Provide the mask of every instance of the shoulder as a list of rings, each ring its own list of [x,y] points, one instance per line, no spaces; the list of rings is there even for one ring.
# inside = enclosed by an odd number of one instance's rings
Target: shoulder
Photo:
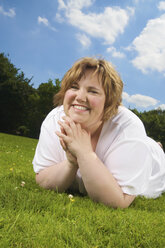
[[[130,110],[123,106],[120,106],[118,110],[118,111],[117,115],[113,118],[112,122],[119,127],[121,132],[125,134],[125,136],[130,137],[145,137],[146,135],[146,133],[145,128],[143,122],[139,119],[140,118],[136,115]]]
[[[125,107],[124,106],[120,106],[117,113],[112,119],[108,120],[105,124],[107,126],[106,130],[107,132],[112,134],[112,130],[117,134],[114,136],[118,136],[119,137],[121,135],[126,138],[127,136],[127,138],[132,137],[130,138],[137,137],[144,137],[146,136],[146,132],[143,124],[139,117],[137,116],[131,111]]]
[[[100,157],[105,157],[105,153],[106,154],[110,152],[115,148],[119,146],[123,145],[123,149],[125,147],[124,143],[127,143],[127,148],[129,143],[131,146],[133,141],[138,143],[139,140],[143,140],[146,136],[146,134],[144,126],[140,119],[132,112],[126,108],[122,106],[118,108],[118,113],[111,119],[110,119],[104,123],[103,127],[98,143],[97,148],[97,152]]]
[[[60,117],[64,115],[64,109],[62,104],[61,106],[59,106],[50,111],[46,117],[44,121],[46,121],[52,118],[57,119],[62,118]]]
[[[53,127],[57,125],[58,124],[58,120],[61,120],[62,116],[66,115],[64,113],[63,105],[61,106],[59,106],[55,108],[51,111],[48,114],[44,120],[42,124],[42,126],[48,127],[53,126]]]
[[[164,151],[158,143],[159,142],[157,142],[151,138],[150,137],[146,137],[145,142],[150,152],[155,160],[157,161],[161,160],[164,161],[164,167],[165,165],[165,155]]]
[[[136,115],[130,110],[123,106],[119,106],[117,114],[113,117],[112,121],[115,123],[122,124],[126,125],[132,123],[139,125],[142,125],[143,127],[143,123],[142,122],[137,115]]]

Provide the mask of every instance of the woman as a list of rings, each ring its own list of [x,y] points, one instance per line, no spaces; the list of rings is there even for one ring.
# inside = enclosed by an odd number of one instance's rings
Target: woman
[[[139,118],[121,104],[121,100],[123,83],[118,74],[109,62],[102,60],[87,57],[77,61],[69,71],[65,75],[62,81],[61,89],[55,97],[55,104],[59,106],[50,112],[42,124],[40,136],[33,162],[34,168],[36,175],[36,182],[42,187],[63,192],[67,189],[76,189],[85,194],[95,201],[101,202],[109,206],[124,208],[128,207],[138,195],[155,198],[161,195],[165,190],[165,156],[163,151],[159,145],[147,136],[143,125]]]

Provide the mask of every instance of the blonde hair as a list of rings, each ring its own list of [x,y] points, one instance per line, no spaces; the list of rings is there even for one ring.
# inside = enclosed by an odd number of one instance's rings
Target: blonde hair
[[[88,57],[83,57],[85,58],[82,58],[76,62],[74,64],[67,72],[64,76],[61,83],[61,88],[59,92],[54,96],[54,106],[58,106],[63,104],[64,97],[66,92],[71,86],[73,82],[78,82],[84,75],[87,69],[91,69],[94,70],[94,74],[97,73],[100,80],[105,93],[105,100],[104,111],[102,120],[105,121],[109,119],[117,113],[118,108],[122,101],[122,97],[123,83],[119,75],[112,65],[112,64],[105,60],[104,59],[100,59]]]

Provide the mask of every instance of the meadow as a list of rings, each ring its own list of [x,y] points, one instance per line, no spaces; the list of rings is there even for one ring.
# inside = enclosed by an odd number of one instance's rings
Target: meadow
[[[98,203],[93,202],[86,196],[75,195],[71,199],[68,193],[57,194],[53,191],[45,190],[36,185],[35,178],[32,166],[32,161],[34,154],[37,140],[28,138],[0,133],[0,248],[63,248],[67,247],[78,248],[118,248],[152,247],[165,248],[165,194],[156,199],[146,199],[138,196],[128,209],[113,209]]]

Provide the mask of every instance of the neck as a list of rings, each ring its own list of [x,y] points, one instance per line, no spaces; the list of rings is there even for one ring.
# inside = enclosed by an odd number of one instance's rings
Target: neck
[[[82,129],[83,127],[89,134],[90,132],[91,138],[97,136],[99,136],[103,126],[103,122],[101,120],[99,123],[93,126],[85,127],[85,129],[82,125]]]

